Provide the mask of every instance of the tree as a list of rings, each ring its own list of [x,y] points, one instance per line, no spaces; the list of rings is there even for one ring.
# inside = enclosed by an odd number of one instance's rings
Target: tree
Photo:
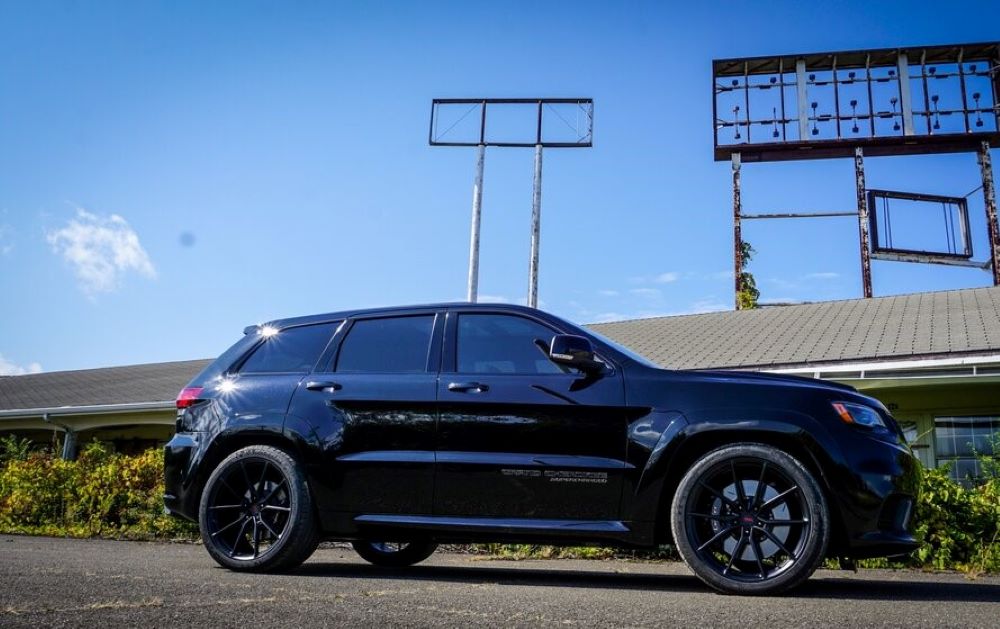
[[[741,241],[741,269],[739,277],[739,288],[737,295],[738,309],[754,309],[758,307],[758,300],[760,293],[756,286],[755,278],[747,269],[755,252],[752,246],[747,241]]]

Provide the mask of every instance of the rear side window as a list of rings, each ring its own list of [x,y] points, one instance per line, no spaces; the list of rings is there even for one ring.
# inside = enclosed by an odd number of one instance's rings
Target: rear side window
[[[434,319],[434,315],[415,316],[357,320],[350,330],[341,347],[336,368],[337,372],[414,373],[426,372]]]
[[[312,370],[336,328],[337,323],[327,323],[286,329],[266,338],[240,368],[240,373],[295,372],[308,372]]]

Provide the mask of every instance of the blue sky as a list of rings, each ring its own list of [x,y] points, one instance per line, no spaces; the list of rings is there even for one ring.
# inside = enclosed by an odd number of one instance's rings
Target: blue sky
[[[0,2],[0,372],[46,371],[214,356],[234,341],[245,325],[273,318],[362,306],[464,299],[474,149],[428,147],[428,116],[432,97],[586,96],[595,99],[594,148],[547,151],[544,166],[540,295],[542,307],[581,322],[731,308],[731,223],[729,165],[712,161],[711,59],[752,55],[994,40],[1000,37],[995,2],[967,2],[957,11],[932,3],[849,3],[325,2]],[[844,299],[860,296],[855,221],[830,219],[746,225],[744,236],[760,251],[752,266],[765,301]],[[480,290],[482,298],[518,302],[526,296],[533,163],[531,149],[490,149],[486,161]],[[854,207],[853,165],[849,160],[749,165],[744,170],[745,211],[848,210]],[[980,184],[974,155],[867,160],[869,186],[962,196]],[[982,271],[875,262],[876,295],[988,285],[990,276]],[[977,254],[984,251],[982,196],[969,197]]]

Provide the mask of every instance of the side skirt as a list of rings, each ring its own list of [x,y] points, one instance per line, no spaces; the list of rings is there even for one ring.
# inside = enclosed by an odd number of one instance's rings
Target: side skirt
[[[582,543],[645,545],[649,543],[645,526],[640,526],[636,531],[632,522],[598,520],[523,519],[480,517],[380,514],[357,515],[353,520],[358,532],[363,535],[417,535],[445,541],[479,542],[516,540],[546,542],[557,544]]]

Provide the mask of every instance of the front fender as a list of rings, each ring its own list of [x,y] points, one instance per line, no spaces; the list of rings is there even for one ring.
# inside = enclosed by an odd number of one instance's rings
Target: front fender
[[[831,466],[846,463],[838,445],[821,422],[806,414],[785,409],[744,409],[737,412],[728,409],[703,409],[684,415],[676,413],[643,463],[629,500],[631,508],[624,509],[626,519],[638,522],[656,522],[661,515],[668,512],[674,490],[687,469],[705,453],[728,444],[754,442],[765,443],[785,449],[820,476],[820,482],[829,490],[828,474]]]

